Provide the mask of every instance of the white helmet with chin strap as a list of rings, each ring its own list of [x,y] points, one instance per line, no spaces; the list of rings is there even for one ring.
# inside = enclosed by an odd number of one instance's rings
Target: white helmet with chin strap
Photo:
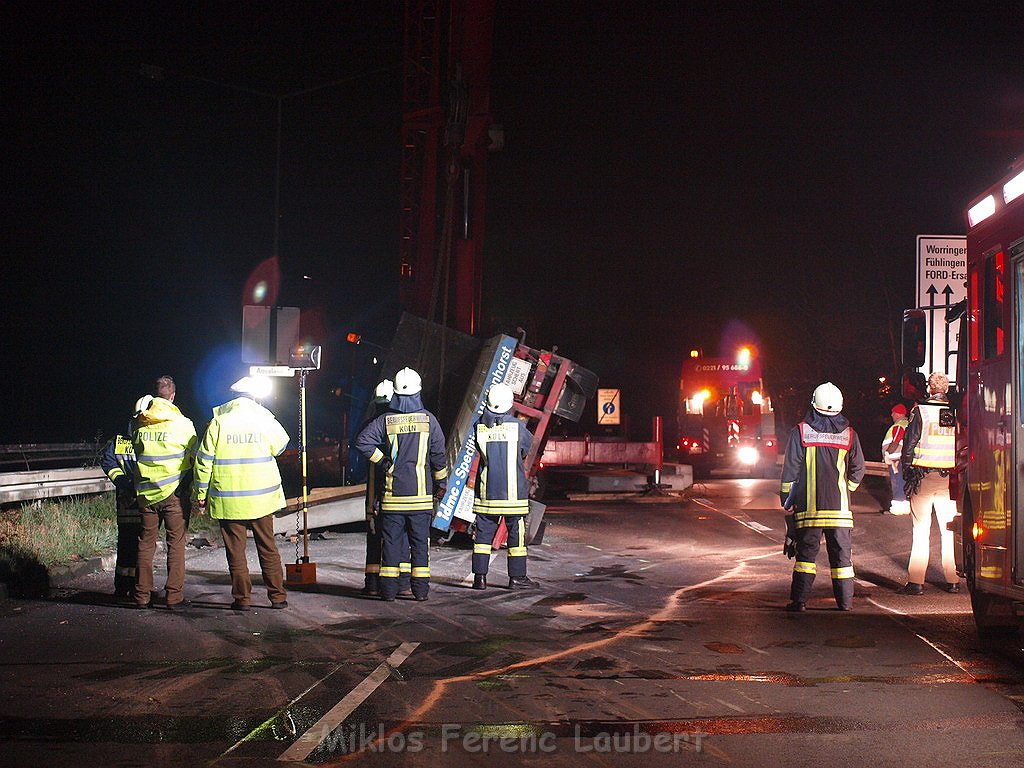
[[[826,382],[816,387],[812,395],[811,404],[815,411],[823,415],[830,416],[837,415],[842,411],[843,405],[843,395],[837,386],[830,382]]]

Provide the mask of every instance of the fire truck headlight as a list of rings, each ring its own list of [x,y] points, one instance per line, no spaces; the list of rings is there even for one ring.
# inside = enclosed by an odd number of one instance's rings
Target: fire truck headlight
[[[758,459],[758,452],[756,448],[749,446],[744,446],[739,449],[738,454],[738,458],[741,463],[747,466],[751,466],[757,463]]]

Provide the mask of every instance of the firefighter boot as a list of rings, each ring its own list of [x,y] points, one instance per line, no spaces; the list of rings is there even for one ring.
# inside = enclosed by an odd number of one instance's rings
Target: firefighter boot
[[[361,594],[365,596],[378,596],[380,593],[379,577],[375,574],[366,574],[365,579],[365,583],[363,588]]]
[[[539,587],[539,584],[535,581],[524,575],[525,576],[509,578],[508,589],[533,589]]]
[[[485,590],[487,586],[487,579],[486,574],[476,573],[474,575],[474,579],[472,589],[477,590]]]

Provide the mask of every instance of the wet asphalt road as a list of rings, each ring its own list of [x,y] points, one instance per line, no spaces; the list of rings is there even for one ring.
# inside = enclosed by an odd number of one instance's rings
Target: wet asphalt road
[[[434,588],[429,601],[385,603],[360,597],[362,534],[342,531],[310,543],[320,582],[315,592],[292,592],[286,612],[258,607],[265,596],[257,583],[254,611],[232,613],[223,549],[190,552],[186,593],[193,605],[184,612],[127,610],[111,598],[111,574],[86,575],[46,600],[0,602],[0,729],[4,766],[261,766],[294,764],[455,765],[716,765],[1013,766],[1024,751],[1024,673],[1018,640],[986,647],[975,637],[967,594],[950,595],[931,585],[923,598],[898,596],[910,537],[909,518],[883,515],[869,491],[858,491],[854,562],[858,577],[854,613],[835,612],[827,577],[820,576],[806,614],[784,613],[792,564],[781,553],[781,517],[773,481],[715,479],[668,503],[554,502],[542,545],[531,548],[530,572],[543,586],[532,593],[506,591],[504,552],[494,556],[488,591],[469,590],[469,547],[448,545],[431,550]],[[294,560],[294,545],[281,542],[285,562]],[[822,550],[818,574],[829,572]]]

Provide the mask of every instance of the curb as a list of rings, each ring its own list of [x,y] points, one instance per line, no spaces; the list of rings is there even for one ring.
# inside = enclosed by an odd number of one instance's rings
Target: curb
[[[78,577],[99,571],[113,570],[116,560],[116,552],[105,555],[88,559],[65,566],[58,566],[48,569],[49,584],[51,588],[66,586]]]

